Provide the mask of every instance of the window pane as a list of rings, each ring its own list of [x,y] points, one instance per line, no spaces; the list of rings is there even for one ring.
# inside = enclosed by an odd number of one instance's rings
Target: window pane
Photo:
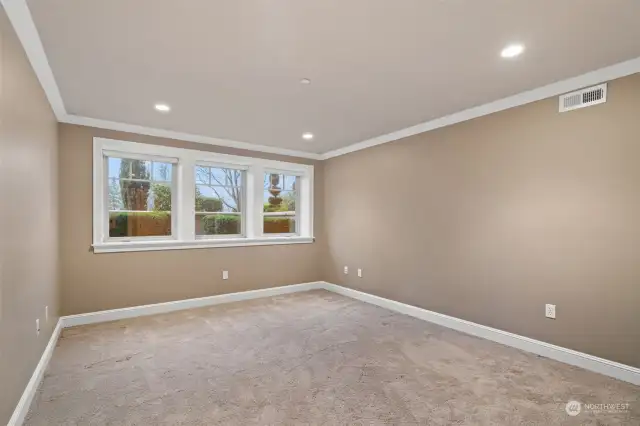
[[[171,235],[171,212],[172,201],[171,186],[172,164],[123,158],[107,157],[109,228],[109,237],[118,237],[167,236]]]
[[[298,186],[298,177],[291,175],[272,173],[266,173],[264,178],[263,205],[264,218],[263,227],[264,234],[288,234],[297,232],[296,215],[296,207],[298,196],[297,188]]]
[[[196,221],[196,235],[243,235],[242,224],[242,211],[244,176],[243,171],[234,169],[202,166],[196,166],[195,172],[196,182],[196,197],[195,201]]]

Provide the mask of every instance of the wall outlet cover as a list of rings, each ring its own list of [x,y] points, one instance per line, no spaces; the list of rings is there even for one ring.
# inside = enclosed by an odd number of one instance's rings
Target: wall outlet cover
[[[362,275],[362,269],[358,269],[358,277],[360,277],[361,279]]]
[[[222,272],[222,276],[223,280],[227,280],[229,277],[229,272],[225,270],[225,271]]]
[[[555,319],[556,317],[556,305],[550,304],[546,304],[545,307],[545,316],[548,318]]]
[[[344,266],[344,274],[348,274],[348,266]]]

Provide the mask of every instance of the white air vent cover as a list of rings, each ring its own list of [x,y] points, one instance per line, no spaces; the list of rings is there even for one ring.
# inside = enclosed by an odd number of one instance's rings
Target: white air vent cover
[[[563,112],[586,107],[606,102],[607,83],[602,84],[566,94],[560,96],[559,101],[559,111]]]

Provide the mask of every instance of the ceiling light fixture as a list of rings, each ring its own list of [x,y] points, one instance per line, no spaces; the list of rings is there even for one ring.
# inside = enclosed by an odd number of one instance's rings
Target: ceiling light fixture
[[[164,112],[169,112],[171,109],[169,105],[161,103],[159,103],[154,106],[157,111]]]
[[[304,78],[300,80],[300,83],[306,85],[307,85],[311,84],[311,80],[307,78]]]
[[[302,138],[306,140],[310,140],[313,139],[314,135],[311,133],[307,132],[302,134]]]
[[[519,56],[524,50],[524,46],[521,44],[511,44],[504,48],[501,52],[501,56],[504,58],[513,58]]]

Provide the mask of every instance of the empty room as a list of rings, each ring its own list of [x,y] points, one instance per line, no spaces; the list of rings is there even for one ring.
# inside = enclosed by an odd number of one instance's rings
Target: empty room
[[[174,425],[640,425],[640,2],[633,0],[347,0],[54,0],[0,0],[0,426],[90,425],[137,426]]]

